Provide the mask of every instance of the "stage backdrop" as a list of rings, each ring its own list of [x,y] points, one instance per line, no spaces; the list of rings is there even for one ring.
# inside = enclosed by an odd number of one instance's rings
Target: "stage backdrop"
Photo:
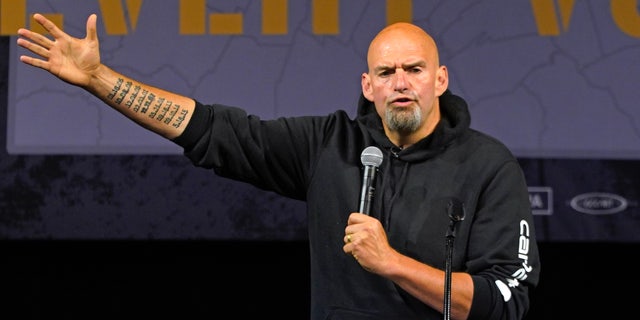
[[[473,127],[503,140],[520,159],[528,179],[538,235],[542,241],[639,241],[640,213],[638,208],[640,149],[640,89],[640,16],[637,0],[554,1],[550,0],[513,1],[503,0],[465,2],[392,0],[220,1],[206,0],[144,1],[55,1],[0,0],[0,34],[11,41],[4,43],[5,62],[6,128],[6,153],[2,158],[0,236],[8,238],[118,238],[297,239],[307,237],[304,204],[221,178],[190,165],[176,146],[137,126],[78,88],[70,87],[45,72],[20,64],[17,56],[28,53],[15,45],[15,31],[20,27],[39,28],[30,18],[34,12],[44,13],[73,36],[84,37],[87,15],[97,12],[102,58],[107,65],[144,82],[175,91],[205,102],[238,105],[263,118],[328,113],[340,108],[354,114],[369,41],[378,30],[393,21],[411,21],[427,29],[439,44],[442,63],[448,66],[452,91],[469,101]]]

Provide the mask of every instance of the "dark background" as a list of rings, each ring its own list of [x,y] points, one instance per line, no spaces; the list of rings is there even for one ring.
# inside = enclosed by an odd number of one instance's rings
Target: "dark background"
[[[193,236],[168,232],[169,236],[157,238],[150,234],[147,240],[139,240],[125,229],[119,239],[100,236],[84,238],[58,239],[49,234],[27,233],[22,237],[0,233],[0,290],[4,294],[0,304],[0,319],[71,319],[126,318],[150,319],[156,317],[187,319],[236,318],[260,316],[299,319],[309,318],[309,254],[304,227],[286,228],[287,220],[277,222],[273,225],[254,225],[249,220],[251,215],[240,206],[234,216],[240,217],[236,227],[244,226],[266,236],[241,236],[230,239],[207,239],[194,227],[178,229],[195,232]],[[638,244],[634,242],[580,241],[553,241],[542,237],[540,248],[543,269],[539,287],[533,296],[532,308],[528,319],[564,319],[597,318],[608,319],[636,313],[634,289],[638,286],[635,261],[638,256]],[[189,167],[187,161],[178,156],[11,156],[3,149],[0,153],[3,183],[0,192],[0,223],[5,229],[20,230],[23,222],[42,219],[50,206],[44,201],[46,193],[60,192],[60,198],[69,202],[55,204],[61,208],[83,207],[73,201],[75,197],[53,188],[51,181],[74,173],[60,169],[59,162],[71,166],[90,163],[93,169],[104,170],[105,179],[120,179],[122,184],[130,182],[126,178],[110,177],[115,174],[128,175],[137,173],[135,166],[111,167],[113,163],[139,163],[142,167],[157,166],[162,168]],[[7,59],[0,59],[0,100],[2,104],[2,141],[6,134]],[[101,197],[92,200],[98,203],[123,200],[116,195],[126,191],[84,180],[85,187],[101,188]],[[522,159],[524,169],[536,166],[575,167],[574,160]],[[603,167],[619,166],[621,173],[630,169],[635,172],[638,163],[590,160],[588,164],[596,173]],[[7,57],[9,37],[1,37],[0,42],[2,55]],[[282,240],[268,234],[283,229],[290,240]],[[536,226],[545,235],[548,227],[544,218],[539,218]],[[148,207],[142,204],[140,218],[145,221]],[[187,175],[200,175],[200,170],[187,168]],[[536,180],[544,186],[544,178],[528,176],[529,180]],[[256,201],[268,196],[256,190]],[[213,185],[221,181],[213,177],[205,176]],[[140,212],[118,212],[136,216]],[[81,195],[87,190],[71,190]]]
[[[3,254],[1,289],[5,296],[0,317],[11,311],[18,315],[15,319],[67,319],[124,318],[150,319],[163,316],[172,319],[203,319],[265,317],[296,319],[308,319],[309,305],[309,284],[308,249],[305,241],[10,241],[1,241],[0,250]],[[533,297],[532,308],[527,319],[594,319],[635,318],[637,295],[633,293],[638,283],[634,265],[638,250],[637,244],[571,243],[544,243],[540,244],[543,267],[540,284]]]

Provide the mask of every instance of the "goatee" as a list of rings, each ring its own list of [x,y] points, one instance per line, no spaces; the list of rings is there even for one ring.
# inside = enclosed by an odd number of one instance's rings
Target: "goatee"
[[[390,130],[401,132],[409,133],[413,132],[417,130],[421,122],[422,114],[420,108],[413,108],[409,109],[388,107],[385,112],[387,126],[388,126]]]

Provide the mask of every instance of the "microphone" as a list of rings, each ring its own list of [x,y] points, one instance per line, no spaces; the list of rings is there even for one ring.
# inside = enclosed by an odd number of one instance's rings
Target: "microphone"
[[[360,202],[358,212],[368,215],[370,214],[370,209],[375,189],[374,181],[379,167],[383,160],[383,155],[381,150],[374,146],[369,146],[362,151],[361,156],[361,162],[364,168],[360,198]]]
[[[450,226],[448,236],[452,236],[455,237],[455,229],[458,222],[464,220],[465,214],[465,210],[464,203],[460,200],[456,198],[451,198],[447,206],[447,213],[450,219]]]
[[[447,254],[445,260],[445,275],[444,300],[443,311],[445,320],[450,320],[451,304],[451,276],[452,270],[453,248],[453,244],[456,233],[456,227],[458,223],[464,220],[465,216],[465,210],[464,203],[460,200],[456,198],[451,198],[447,206],[447,213],[450,220],[449,228],[446,234],[446,250]]]

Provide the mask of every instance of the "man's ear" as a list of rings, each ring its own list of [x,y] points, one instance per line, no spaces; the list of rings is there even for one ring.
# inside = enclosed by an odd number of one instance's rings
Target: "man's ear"
[[[363,96],[368,100],[372,102],[373,102],[373,92],[371,83],[371,79],[367,73],[363,73],[361,77],[361,83]]]
[[[448,71],[446,67],[447,66],[440,66],[437,71],[436,74],[435,83],[435,87],[436,95],[439,96],[443,94],[447,89],[449,80],[448,79]]]

